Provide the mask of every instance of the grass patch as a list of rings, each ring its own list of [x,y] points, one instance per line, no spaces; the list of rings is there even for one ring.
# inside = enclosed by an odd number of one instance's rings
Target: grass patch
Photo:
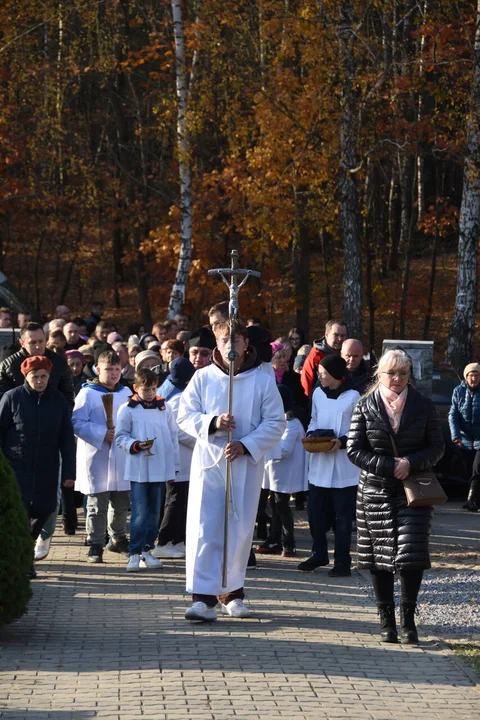
[[[455,654],[462,658],[468,665],[474,669],[476,673],[480,676],[480,643],[470,642],[472,643],[448,641],[448,644]]]

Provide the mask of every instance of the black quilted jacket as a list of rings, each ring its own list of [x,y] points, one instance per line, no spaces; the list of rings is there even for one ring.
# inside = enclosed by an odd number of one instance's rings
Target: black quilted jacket
[[[398,433],[394,435],[378,389],[368,396],[360,400],[353,413],[347,445],[347,451],[350,461],[362,469],[357,497],[357,536],[358,564],[359,568],[386,570],[391,572],[401,569],[425,569],[430,567],[428,541],[433,513],[433,507],[413,508],[407,507],[403,484],[393,477],[394,455],[391,439],[393,434],[400,458],[405,456],[409,461],[412,472],[422,471],[434,465],[443,455],[444,443],[436,410],[431,401],[410,386]]]

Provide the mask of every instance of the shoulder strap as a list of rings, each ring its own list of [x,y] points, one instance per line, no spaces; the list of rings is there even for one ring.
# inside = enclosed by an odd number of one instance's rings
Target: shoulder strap
[[[393,435],[391,434],[390,436],[391,442],[393,449],[395,457],[399,457],[398,449],[397,448]]]

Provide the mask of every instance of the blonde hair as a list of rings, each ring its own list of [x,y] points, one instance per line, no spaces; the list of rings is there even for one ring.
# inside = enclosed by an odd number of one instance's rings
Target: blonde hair
[[[387,350],[380,358],[375,373],[375,381],[365,393],[364,396],[365,397],[373,393],[381,383],[380,376],[382,373],[391,370],[405,370],[409,372],[411,379],[412,373],[412,363],[411,359],[406,352],[400,349],[393,349],[391,350]]]

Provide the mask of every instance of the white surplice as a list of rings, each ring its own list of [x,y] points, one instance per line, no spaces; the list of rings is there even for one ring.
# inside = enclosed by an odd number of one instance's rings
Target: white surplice
[[[339,438],[348,435],[353,410],[360,397],[359,393],[352,389],[346,390],[336,399],[328,399],[322,388],[318,387],[313,393],[312,402],[312,417],[307,431],[319,429],[332,429],[335,437]],[[351,463],[347,456],[347,449],[340,449],[332,453],[309,453],[308,462],[308,482],[313,485],[328,488],[343,488],[358,485],[360,469]]]
[[[75,489],[87,495],[110,491],[119,491],[130,490],[130,481],[125,479],[125,465],[126,455],[115,443],[109,444],[103,440],[107,430],[105,411],[102,400],[102,395],[109,391],[92,383],[82,387],[77,396],[72,416],[72,421],[75,434],[78,438],[76,462],[77,466]],[[120,407],[131,397],[131,392],[127,387],[121,386],[113,394],[113,416],[115,424]]]
[[[276,492],[289,494],[308,490],[306,453],[301,442],[305,434],[303,426],[298,418],[293,418],[287,422],[285,430],[280,441],[270,450],[265,458],[265,467],[263,483],[263,488]]]
[[[196,442],[194,438],[178,428],[179,460],[180,466],[178,475],[175,478],[175,482],[188,482],[190,478],[190,474],[193,451]],[[172,411],[175,421],[177,420],[179,405],[182,393],[177,393],[166,400]]]
[[[259,368],[248,370],[235,376],[233,383],[233,413],[236,424],[232,439],[241,441],[250,453],[239,457],[232,464],[232,500],[229,512],[228,563],[228,587],[222,587],[222,578],[226,461],[224,455],[226,432],[208,433],[213,418],[228,411],[229,376],[213,364],[196,372],[181,397],[177,421],[180,428],[197,440],[192,458],[186,532],[186,588],[189,593],[216,595],[243,588],[264,469],[263,459],[266,452],[280,439],[285,428],[283,403],[273,378]]]

